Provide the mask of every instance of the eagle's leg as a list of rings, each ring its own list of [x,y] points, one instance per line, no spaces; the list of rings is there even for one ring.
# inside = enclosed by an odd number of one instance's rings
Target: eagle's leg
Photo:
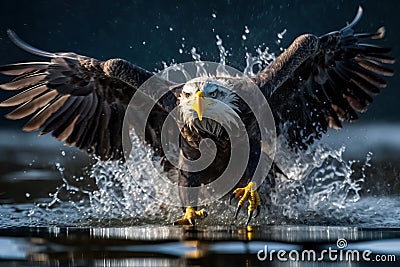
[[[254,217],[254,218],[258,216],[260,212],[260,205],[261,203],[259,195],[257,191],[256,184],[253,182],[249,182],[247,186],[242,188],[238,188],[234,190],[230,198],[230,204],[233,198],[235,198],[235,199],[240,197],[235,215],[235,219],[237,218],[238,214],[242,207],[245,203],[247,201],[249,202],[248,209],[248,217],[246,223],[247,226],[252,218],[254,212],[256,209],[256,213]]]
[[[198,196],[197,194],[185,189],[188,187],[195,187],[200,185],[199,180],[200,182],[200,177],[198,174],[182,171],[180,171],[179,176],[178,182],[179,188],[179,195],[183,206],[186,206],[184,216],[173,223],[175,225],[195,225],[195,219],[202,219],[208,216],[207,212],[203,209],[197,211]]]
[[[186,207],[185,215],[180,219],[176,220],[173,224],[176,225],[195,225],[195,219],[202,219],[206,217],[207,217],[207,213],[204,209],[198,210],[190,206]]]

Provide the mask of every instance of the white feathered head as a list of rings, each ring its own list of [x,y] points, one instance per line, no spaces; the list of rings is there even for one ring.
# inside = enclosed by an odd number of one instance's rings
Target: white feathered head
[[[237,95],[223,82],[209,77],[205,78],[201,77],[189,81],[183,86],[179,100],[180,102],[179,107],[183,122],[192,129],[200,128],[207,132],[217,136],[221,133],[222,126],[230,128],[233,125],[238,127],[237,119],[241,120],[238,114],[239,110],[237,103]]]

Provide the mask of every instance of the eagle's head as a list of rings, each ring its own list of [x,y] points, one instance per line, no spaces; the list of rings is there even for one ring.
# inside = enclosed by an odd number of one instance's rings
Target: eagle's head
[[[230,89],[228,85],[215,79],[209,78],[199,78],[188,81],[183,87],[179,99],[179,107],[183,122],[186,125],[190,128],[196,130],[202,130],[217,136],[221,133],[222,126],[230,128],[233,125],[238,127],[237,120],[240,120],[237,95]]]

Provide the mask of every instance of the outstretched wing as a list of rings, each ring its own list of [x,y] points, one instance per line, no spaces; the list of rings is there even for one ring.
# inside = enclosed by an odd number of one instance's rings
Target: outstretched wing
[[[254,78],[268,99],[274,114],[279,133],[284,135],[291,147],[304,149],[327,131],[328,127],[342,128],[342,121],[352,122],[358,118],[357,112],[365,112],[369,103],[373,102],[372,96],[378,94],[381,88],[387,87],[383,76],[392,76],[394,72],[385,65],[394,64],[394,59],[388,55],[390,49],[367,43],[365,41],[380,39],[384,36],[384,27],[380,28],[376,33],[354,33],[353,26],[361,19],[362,11],[361,7],[352,23],[340,30],[318,37],[309,34],[298,37],[286,51]]]
[[[21,63],[0,66],[0,73],[17,77],[9,83],[0,85],[0,89],[9,90],[24,90],[23,91],[0,103],[1,107],[16,106],[18,107],[6,116],[10,119],[19,119],[33,115],[24,127],[24,131],[31,131],[40,130],[40,134],[50,133],[58,139],[83,150],[89,153],[94,153],[102,159],[118,159],[122,157],[121,132],[126,108],[131,98],[139,86],[152,76],[153,74],[122,59],[113,59],[102,61],[72,53],[50,53],[36,49],[25,43],[17,37],[15,33],[9,30],[8,35],[16,45],[28,52],[51,59],[50,61]],[[157,146],[156,142],[152,143]]]

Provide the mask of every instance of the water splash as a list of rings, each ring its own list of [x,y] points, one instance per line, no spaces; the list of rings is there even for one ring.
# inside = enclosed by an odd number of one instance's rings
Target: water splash
[[[343,225],[356,222],[372,216],[354,212],[359,204],[361,186],[365,179],[365,171],[370,166],[371,154],[367,154],[365,161],[362,165],[360,176],[354,177],[352,166],[355,161],[347,161],[343,160],[344,147],[337,150],[321,145],[315,145],[300,155],[290,154],[280,158],[280,167],[286,164],[285,175],[276,175],[273,187],[267,180],[260,189],[260,194],[265,205],[258,219],[253,222],[261,224],[282,224],[289,223]],[[106,162],[98,161],[87,174],[96,182],[97,190],[88,191],[71,184],[64,176],[64,169],[57,165],[65,184],[53,195],[53,200],[44,208],[64,218],[65,222],[74,223],[81,225],[99,223],[103,225],[109,223],[120,225],[144,224],[148,223],[157,224],[168,224],[180,216],[180,209],[165,205],[148,195],[158,193],[157,199],[167,198],[172,194],[162,190],[159,175],[163,173],[159,158],[154,158],[151,148],[143,145],[132,131],[131,136],[133,144],[131,157],[132,161],[128,162],[131,172],[127,169],[126,165],[119,162]],[[211,215],[201,223],[212,225],[230,225],[236,206],[227,204],[226,197],[206,207]],[[29,216],[33,218],[39,216],[44,212],[35,208]],[[79,197],[80,201],[71,198],[77,193],[86,195],[87,201],[82,201],[82,196]],[[176,180],[176,173],[164,173],[168,180]],[[244,221],[247,214],[243,213],[239,216],[239,223]],[[60,209],[66,205],[70,206],[66,209]],[[71,209],[76,211],[71,215]],[[64,196],[68,192],[68,199]]]
[[[195,47],[192,47],[191,51],[192,59],[195,61],[196,65],[196,74],[199,76],[206,76],[207,74],[207,72],[204,66],[204,64],[201,59],[201,56],[197,51]]]
[[[262,69],[268,65],[277,58],[274,52],[270,52],[270,47],[263,45],[256,46],[253,53],[250,52],[246,52],[245,59],[246,64],[243,72],[250,77],[255,75]],[[217,73],[223,76],[229,73],[224,69],[227,64],[227,60],[229,56],[232,56],[223,44],[223,41],[221,36],[217,34],[215,37],[216,39],[216,45],[219,53],[218,56],[218,60],[221,65],[218,67]],[[197,63],[197,76],[204,76],[208,73],[204,67],[204,64],[201,57],[202,53],[200,53],[196,47],[192,47],[190,50],[191,59]],[[178,65],[173,58],[172,61],[169,63],[162,61],[163,67],[163,71],[169,67]],[[185,46],[185,39],[183,36],[181,39],[182,41],[179,49],[178,50],[179,54],[186,53]],[[278,38],[276,42],[281,41],[284,37],[285,32],[286,34],[286,28],[285,30],[277,34]],[[249,28],[245,25],[244,30],[242,38],[247,39],[246,35],[247,36],[250,32]],[[244,48],[247,51],[249,50],[246,45]],[[280,48],[281,52],[284,48]]]
[[[276,59],[276,57],[274,53],[270,53],[269,51],[269,47],[262,48],[262,46],[258,46],[256,50],[256,54],[254,57],[251,53],[247,52],[246,53],[246,66],[244,70],[244,73],[250,77],[255,75],[274,60]]]
[[[151,148],[143,145],[141,141],[132,130],[130,134],[133,147],[129,160],[125,163],[117,162],[103,162],[99,161],[94,165],[91,175],[96,181],[98,189],[90,195],[90,199],[91,207],[96,215],[118,218],[141,218],[145,217],[147,221],[158,222],[167,221],[169,214],[167,207],[156,199],[166,199],[172,197],[171,192],[167,192],[162,188],[163,184],[159,179],[177,179],[174,172],[167,173],[163,171],[163,167],[160,158],[154,157],[153,152]],[[159,195],[155,199],[149,196],[155,194],[156,191]]]
[[[217,70],[216,71],[219,76],[229,76],[229,72],[225,69],[226,63],[226,58],[228,55],[228,53],[222,43],[222,39],[218,36],[220,35],[216,35],[216,40],[217,38],[216,44],[219,50],[220,64],[217,68]]]
[[[276,186],[271,196],[272,204],[286,217],[290,219],[300,220],[310,218],[307,215],[319,216],[331,219],[339,220],[350,215],[346,213],[346,209],[360,199],[360,191],[365,178],[365,168],[361,177],[352,177],[353,173],[352,167],[353,161],[348,162],[343,160],[344,147],[337,150],[332,149],[326,146],[320,145],[297,155],[285,153],[286,158],[282,160],[287,162],[286,163],[280,162],[280,168],[284,163],[287,167],[285,171],[288,177],[282,175],[278,175],[276,181]],[[370,156],[367,156],[364,166],[369,164]],[[282,161],[278,154],[277,159]]]
[[[287,29],[284,29],[283,31],[277,34],[277,39],[278,37],[277,42],[279,44],[280,44],[282,39],[283,39],[283,38],[287,31]]]

